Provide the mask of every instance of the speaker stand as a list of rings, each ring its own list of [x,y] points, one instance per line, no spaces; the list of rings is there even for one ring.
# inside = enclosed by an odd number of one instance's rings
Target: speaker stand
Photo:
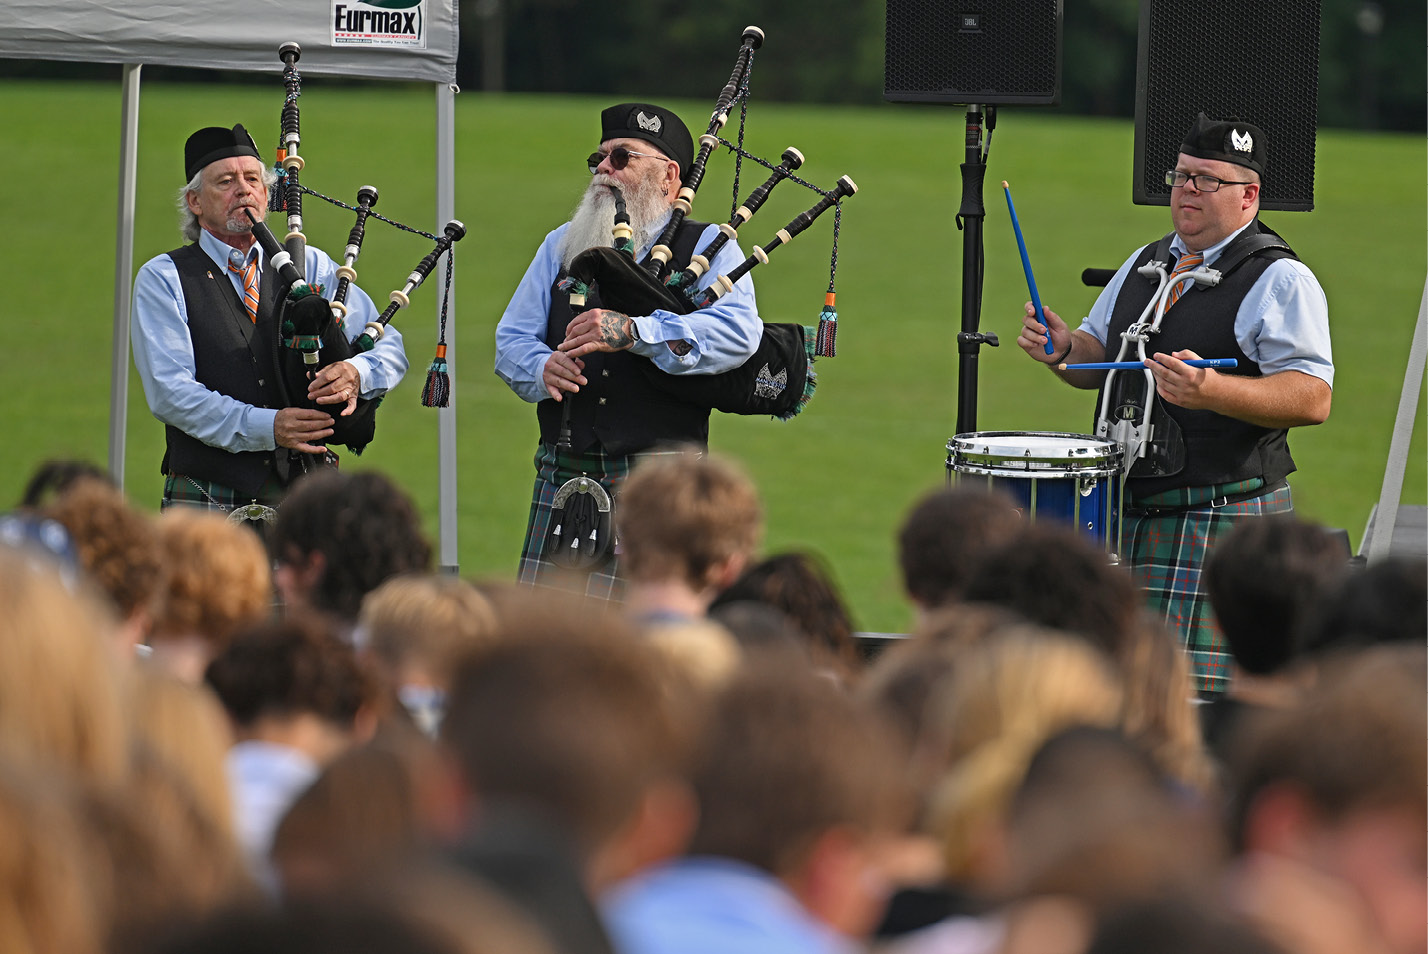
[[[956,434],[976,431],[979,349],[984,345],[995,347],[1000,344],[995,334],[978,332],[984,271],[983,223],[985,216],[983,185],[992,131],[995,127],[995,106],[986,105],[984,138],[982,106],[967,105],[965,140],[965,160],[960,166],[962,182],[962,201],[955,223],[963,233],[963,261],[961,299],[961,332],[957,335],[958,353],[958,382]]]

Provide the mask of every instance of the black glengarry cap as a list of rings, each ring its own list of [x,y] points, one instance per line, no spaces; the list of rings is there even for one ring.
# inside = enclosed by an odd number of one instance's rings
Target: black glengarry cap
[[[1247,167],[1264,176],[1267,162],[1267,136],[1261,128],[1253,124],[1236,120],[1222,121],[1209,119],[1204,112],[1200,112],[1195,122],[1180,146],[1180,152],[1197,158],[1229,162]]]
[[[190,181],[203,168],[214,161],[237,156],[249,156],[261,158],[252,138],[240,123],[230,128],[220,127],[205,127],[192,134],[186,142],[184,154],[185,162],[185,180]]]
[[[679,163],[681,179],[687,178],[694,156],[693,139],[688,129],[675,113],[665,108],[645,103],[622,103],[607,108],[601,112],[601,141],[623,138],[641,139],[654,145],[665,155]]]

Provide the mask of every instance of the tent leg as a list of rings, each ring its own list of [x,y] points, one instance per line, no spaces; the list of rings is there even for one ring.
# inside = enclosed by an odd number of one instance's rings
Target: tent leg
[[[138,124],[141,63],[123,65],[121,129],[121,146],[117,225],[108,457],[108,470],[118,486],[124,488],[125,442],[129,372],[130,318],[132,283]]]
[[[456,407],[458,362],[456,344],[456,283],[453,277],[446,332],[447,358],[451,383],[451,398],[447,407],[438,409],[439,475],[439,551],[440,571],[454,575],[459,573],[457,538],[457,512]],[[440,234],[445,223],[455,217],[455,185],[454,98],[458,89],[454,84],[440,83],[435,86],[436,106],[436,233]],[[438,329],[441,303],[436,300]]]

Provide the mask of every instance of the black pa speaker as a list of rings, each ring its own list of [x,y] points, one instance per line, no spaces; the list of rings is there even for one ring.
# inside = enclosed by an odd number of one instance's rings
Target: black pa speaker
[[[885,99],[898,102],[999,105],[1056,105],[1060,102],[1061,84],[1063,17],[1062,0],[886,0]]]
[[[1250,8],[1237,3],[1206,3],[1202,0],[1141,0],[1138,50],[1133,202],[1144,205],[1169,205],[1170,187],[1164,183],[1165,172],[1175,167],[1181,141],[1200,111],[1217,120],[1236,118],[1262,127],[1268,138],[1268,154],[1261,196],[1261,209],[1305,211],[1313,209],[1320,19],[1320,0],[1261,0]]]

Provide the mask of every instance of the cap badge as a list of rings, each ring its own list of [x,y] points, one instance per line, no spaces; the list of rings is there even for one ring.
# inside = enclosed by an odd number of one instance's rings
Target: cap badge
[[[662,121],[658,115],[652,116],[646,116],[643,111],[638,111],[636,118],[639,128],[657,135],[660,134],[662,127]]]
[[[1233,149],[1240,152],[1251,153],[1253,149],[1253,140],[1248,130],[1242,134],[1238,131],[1232,129],[1230,134],[1231,142]]]

